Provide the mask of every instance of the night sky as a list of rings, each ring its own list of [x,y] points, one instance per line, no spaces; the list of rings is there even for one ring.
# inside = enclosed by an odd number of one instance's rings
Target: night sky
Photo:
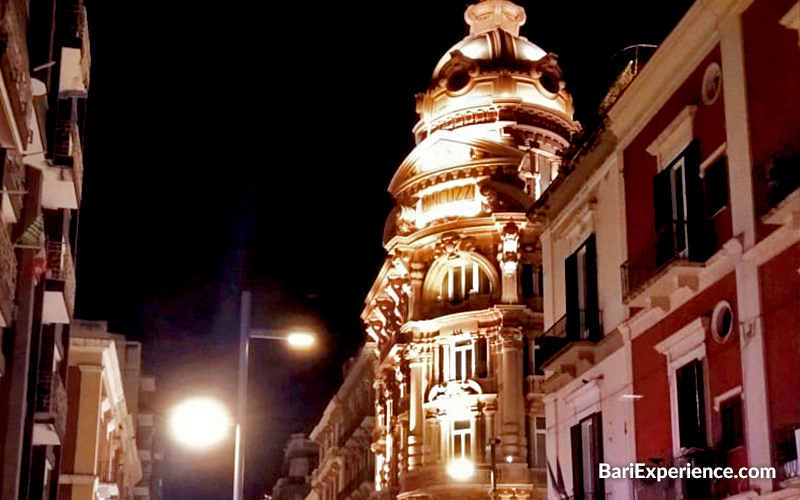
[[[382,262],[381,234],[392,203],[386,189],[394,171],[413,146],[414,94],[425,90],[436,61],[469,31],[463,20],[465,0],[392,2],[193,2],[144,3],[86,0],[90,25],[92,72],[86,131],[84,196],[80,220],[76,318],[109,320],[110,329],[145,343],[146,369],[157,375],[161,412],[186,395],[215,394],[235,409],[239,293],[246,288],[255,294],[253,326],[279,328],[307,325],[325,334],[324,349],[312,356],[298,357],[274,343],[258,342],[251,352],[247,480],[247,499],[269,489],[281,474],[282,450],[290,432],[310,432],[341,379],[341,365],[357,351],[365,336],[359,318],[363,301]],[[692,2],[675,0],[645,7],[642,2],[523,2],[529,19],[520,34],[558,56],[581,123],[591,123],[598,102],[625,61],[611,56],[632,43],[660,44]],[[167,499],[220,500],[230,497],[233,451],[232,439],[212,451],[192,454],[166,441],[165,490]]]

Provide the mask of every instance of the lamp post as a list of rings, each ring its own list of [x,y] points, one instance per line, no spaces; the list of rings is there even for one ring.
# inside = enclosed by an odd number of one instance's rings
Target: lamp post
[[[470,479],[474,473],[474,469],[485,470],[489,470],[491,483],[490,500],[496,500],[497,494],[497,485],[496,478],[497,474],[496,455],[496,448],[501,442],[496,438],[489,439],[490,455],[490,466],[475,465],[467,459],[459,459],[448,464],[447,471],[450,476],[455,479],[461,481]]]
[[[238,382],[237,406],[235,432],[235,459],[234,463],[233,500],[243,500],[243,494],[245,470],[245,442],[244,438],[247,403],[247,392],[249,364],[249,349],[250,339],[282,340],[287,342],[292,349],[307,349],[313,346],[316,340],[314,335],[306,332],[283,333],[272,329],[251,329],[250,325],[251,307],[251,292],[243,291],[241,297],[240,313]]]

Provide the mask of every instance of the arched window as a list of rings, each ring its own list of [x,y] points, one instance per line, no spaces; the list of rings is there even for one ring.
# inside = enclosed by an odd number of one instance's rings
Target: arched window
[[[469,298],[470,294],[488,294],[491,290],[491,284],[489,278],[486,273],[482,271],[478,263],[464,258],[457,259],[447,264],[447,272],[441,277],[439,297],[454,303],[459,303]]]

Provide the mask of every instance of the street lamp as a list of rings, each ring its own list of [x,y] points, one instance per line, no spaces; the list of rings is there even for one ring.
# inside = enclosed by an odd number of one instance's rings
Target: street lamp
[[[213,398],[197,397],[184,401],[176,406],[171,412],[169,419],[169,423],[171,434],[177,441],[194,448],[205,448],[218,443],[224,438],[232,424],[230,417],[223,404]]]
[[[233,500],[243,500],[245,462],[245,454],[244,433],[247,403],[247,379],[249,364],[249,349],[250,339],[257,339],[280,340],[285,341],[290,348],[296,350],[310,350],[316,343],[316,337],[313,333],[299,331],[293,332],[284,332],[272,329],[250,329],[251,301],[251,293],[245,290],[241,295],[238,389],[235,437],[235,452],[233,494]]]
[[[465,481],[472,478],[476,469],[490,471],[491,484],[490,499],[495,500],[497,496],[496,469],[496,446],[501,443],[499,439],[493,437],[489,442],[491,462],[489,466],[476,465],[468,459],[464,458],[456,459],[447,464],[447,472],[450,477],[458,481]]]

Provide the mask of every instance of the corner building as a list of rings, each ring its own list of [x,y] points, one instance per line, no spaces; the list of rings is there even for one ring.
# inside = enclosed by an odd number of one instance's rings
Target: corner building
[[[372,448],[376,456],[375,490],[377,498],[485,498],[490,487],[490,440],[499,440],[496,450],[498,492],[505,499],[546,497],[546,464],[544,448],[544,409],[532,342],[543,330],[539,228],[528,220],[525,213],[559,173],[565,153],[580,126],[573,120],[573,105],[555,55],[548,53],[518,34],[526,18],[524,9],[506,0],[486,0],[468,7],[464,16],[471,33],[446,53],[435,67],[429,88],[417,96],[418,121],[413,130],[416,146],[399,167],[388,188],[396,203],[385,225],[384,243],[388,256],[366,300],[362,318],[378,359],[374,385],[376,414]],[[458,459],[469,459],[478,466],[471,480],[456,483],[446,475],[447,465]]]

